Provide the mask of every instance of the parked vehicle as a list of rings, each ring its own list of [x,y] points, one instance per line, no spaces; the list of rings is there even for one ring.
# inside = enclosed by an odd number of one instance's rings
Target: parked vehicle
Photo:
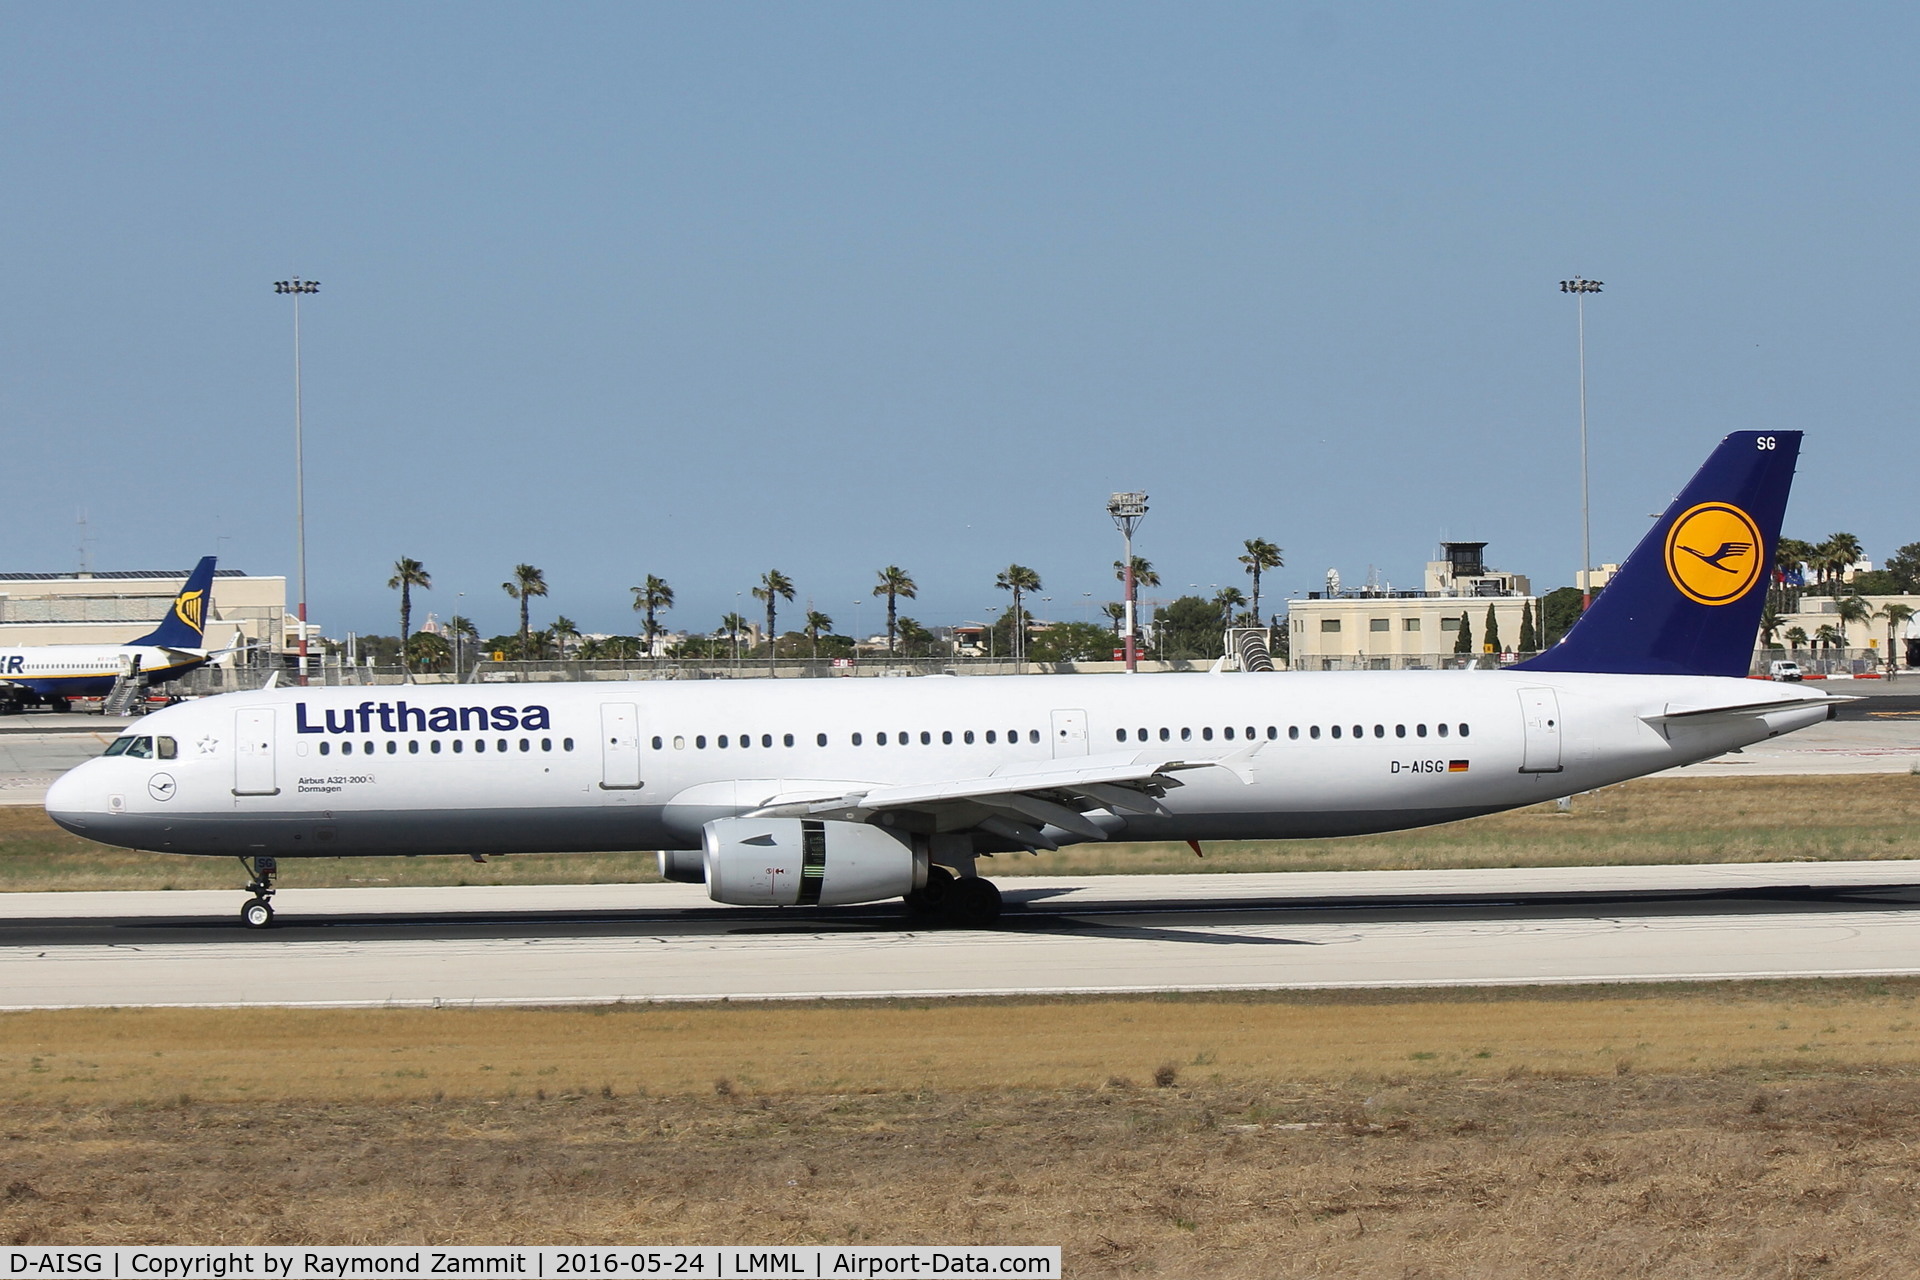
[[[1790,660],[1775,660],[1770,663],[1769,672],[1769,678],[1777,681],[1792,682],[1798,682],[1803,680],[1803,673],[1797,662]]]

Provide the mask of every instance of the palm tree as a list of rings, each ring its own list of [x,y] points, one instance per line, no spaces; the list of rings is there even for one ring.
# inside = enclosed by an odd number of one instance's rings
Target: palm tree
[[[1784,634],[1783,638],[1792,652],[1797,653],[1800,648],[1808,643],[1809,637],[1803,628],[1795,626],[1787,629]]]
[[[645,638],[648,656],[652,655],[655,639],[659,632],[656,622],[656,611],[672,608],[674,601],[674,592],[666,581],[649,573],[643,586],[629,588],[634,595],[632,608],[645,614]]]
[[[792,582],[780,570],[772,569],[762,575],[760,586],[752,589],[752,597],[766,604],[767,636],[769,647],[769,674],[774,674],[777,645],[776,610],[778,599],[793,600],[795,594]]]
[[[420,561],[404,557],[394,563],[395,572],[387,584],[390,589],[397,589],[401,592],[400,607],[400,646],[404,654],[410,631],[411,599],[411,589],[416,586],[422,589],[431,589],[431,577]]]
[[[1136,586],[1158,587],[1161,583],[1161,578],[1150,562],[1143,557],[1136,555],[1132,559]],[[1113,564],[1117,580],[1124,583],[1126,575],[1126,563],[1117,559]]]
[[[452,652],[445,639],[440,635],[428,632],[423,632],[412,636],[401,651],[409,668],[433,669],[441,666],[451,660]]]
[[[548,590],[543,571],[525,563],[514,566],[514,579],[502,584],[502,589],[519,603],[520,624],[519,628],[520,656],[523,660],[530,656],[529,607],[532,598],[548,596]]]
[[[1823,576],[1830,584],[1830,594],[1837,597],[1847,569],[1860,560],[1863,550],[1859,539],[1851,533],[1835,532],[1815,550]]]
[[[1873,610],[1858,594],[1836,601],[1835,612],[1840,621],[1840,636],[1842,649],[1848,647],[1847,627],[1853,623],[1866,622],[1872,618]]]
[[[739,656],[739,644],[741,633],[747,629],[748,624],[745,618],[737,612],[730,612],[722,616],[719,632],[731,637],[733,657],[737,663]]]
[[[1020,670],[1024,670],[1025,636],[1025,617],[1022,608],[1023,593],[1042,590],[1041,578],[1034,570],[1017,564],[1012,564],[997,574],[995,584],[997,588],[1011,591],[1013,600],[1013,634],[1016,664]]]
[[[1105,603],[1102,607],[1103,614],[1108,617],[1113,628],[1116,639],[1121,638],[1126,612],[1126,606],[1124,601],[1113,601]]]
[[[1234,621],[1234,610],[1247,604],[1247,597],[1237,587],[1229,585],[1218,591],[1213,602],[1221,611],[1223,624],[1230,627]]]
[[[1817,629],[1812,638],[1814,647],[1831,650],[1837,647],[1844,648],[1844,635],[1830,624],[1824,624]]]
[[[1886,661],[1890,670],[1897,666],[1899,660],[1896,648],[1895,631],[1897,627],[1913,618],[1916,612],[1913,607],[1897,602],[1890,602],[1877,611],[1879,616],[1887,621],[1887,642]]]
[[[1283,549],[1263,539],[1255,538],[1244,541],[1245,553],[1237,558],[1253,580],[1251,611],[1257,621],[1260,611],[1261,575],[1264,570],[1284,567]]]
[[[1775,635],[1783,625],[1786,616],[1779,611],[1770,595],[1763,608],[1760,623],[1763,647],[1770,649],[1775,648]]]
[[[574,621],[562,615],[557,617],[548,630],[548,634],[552,636],[558,649],[560,659],[564,661],[567,656],[567,640],[571,638],[577,639],[581,635]]]
[[[805,633],[810,641],[812,659],[817,660],[819,635],[823,630],[830,631],[833,625],[833,619],[823,612],[808,610],[805,619]]]
[[[871,590],[874,596],[885,596],[887,600],[887,619],[888,653],[894,655],[897,632],[897,598],[917,599],[917,586],[904,570],[895,565],[890,565],[877,572],[878,584]]]

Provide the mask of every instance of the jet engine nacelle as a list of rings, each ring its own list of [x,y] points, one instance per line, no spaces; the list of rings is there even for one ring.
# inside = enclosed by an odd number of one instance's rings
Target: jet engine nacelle
[[[731,905],[773,906],[842,905],[900,897],[927,884],[928,864],[926,853],[915,849],[909,838],[878,827],[853,822],[782,818],[724,818],[707,823],[703,829],[704,872],[710,898]]]

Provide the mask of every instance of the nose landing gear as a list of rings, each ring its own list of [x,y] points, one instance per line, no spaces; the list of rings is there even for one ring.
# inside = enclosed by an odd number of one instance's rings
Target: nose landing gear
[[[277,860],[271,856],[239,857],[249,874],[248,891],[255,895],[242,905],[240,916],[242,924],[249,929],[264,929],[272,924],[274,916],[271,900],[274,893],[273,880],[277,872]]]

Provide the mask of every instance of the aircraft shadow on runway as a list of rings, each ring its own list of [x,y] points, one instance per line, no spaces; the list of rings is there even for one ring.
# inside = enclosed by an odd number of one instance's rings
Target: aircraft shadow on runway
[[[997,932],[1011,941],[1030,935],[1121,938],[1220,946],[1303,945],[1309,940],[1221,931],[1237,927],[1282,928],[1293,925],[1644,918],[1873,911],[1904,912],[1920,908],[1920,886],[1844,885],[1836,886],[1769,886],[1709,891],[1609,891],[1490,895],[1391,895],[1309,898],[1102,901],[1077,908],[1062,900],[1071,890],[1010,890]],[[283,915],[271,930],[247,931],[230,917],[100,919],[50,918],[0,921],[0,948],[82,946],[161,947],[182,944],[506,939],[633,938],[665,941],[721,937],[905,934],[937,932],[887,905],[808,910],[737,908],[645,912],[596,910],[565,913],[496,911],[363,915]]]

